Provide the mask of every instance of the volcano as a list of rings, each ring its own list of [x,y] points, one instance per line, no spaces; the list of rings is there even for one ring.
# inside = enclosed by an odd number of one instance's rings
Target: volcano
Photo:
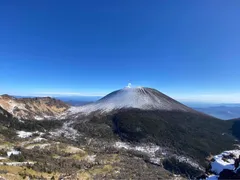
[[[152,143],[167,149],[173,153],[183,155],[197,159],[200,164],[204,164],[205,157],[209,155],[209,152],[214,153],[227,149],[231,149],[235,141],[229,129],[231,129],[231,124],[221,120],[199,112],[192,109],[184,105],[155,89],[145,87],[131,88],[128,87],[112,92],[96,102],[83,106],[70,108],[64,116],[71,121],[71,126],[75,129],[82,135],[86,137],[97,138],[104,139],[108,141],[126,141],[132,143]]]
[[[180,103],[155,89],[143,87],[132,88],[127,87],[122,89],[115,91],[107,95],[101,99],[93,103],[84,106],[78,107],[73,107],[69,109],[68,114],[88,114],[93,112],[97,112],[106,113],[116,110],[123,109],[133,109],[148,110],[171,111],[176,111],[198,113],[198,112]]]

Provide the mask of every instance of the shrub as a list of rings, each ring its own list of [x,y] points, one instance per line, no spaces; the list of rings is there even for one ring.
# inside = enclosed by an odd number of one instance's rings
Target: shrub
[[[11,154],[10,159],[10,160],[20,162],[24,162],[25,160],[25,158],[22,154],[16,155]]]

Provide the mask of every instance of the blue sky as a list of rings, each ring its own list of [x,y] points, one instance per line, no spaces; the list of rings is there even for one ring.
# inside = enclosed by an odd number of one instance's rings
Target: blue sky
[[[155,88],[178,99],[194,101],[240,102],[240,22],[240,1],[236,0],[203,0],[199,1],[185,0],[152,0],[148,1],[136,0],[126,0],[116,1],[110,0],[68,1],[54,0],[28,1],[1,1],[0,12],[0,94],[5,93],[19,95],[52,95],[56,94],[67,95],[103,95],[111,91],[125,87],[129,81],[136,86],[146,86]]]

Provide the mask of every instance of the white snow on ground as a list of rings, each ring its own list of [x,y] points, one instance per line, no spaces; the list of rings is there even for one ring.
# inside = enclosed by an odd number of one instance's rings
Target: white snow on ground
[[[116,142],[114,145],[115,148],[123,148],[129,150],[137,151],[145,153],[149,155],[150,159],[151,162],[155,164],[160,164],[161,160],[168,156],[168,154],[168,153],[163,151],[163,149],[158,146],[157,146],[153,144],[143,144],[139,146],[133,146],[127,143],[123,142]],[[203,170],[199,165],[199,164],[194,162],[192,159],[182,156],[175,155],[171,154],[169,154],[169,156],[176,158],[179,162],[183,162],[188,164],[195,168],[202,170]],[[161,152],[162,157],[158,157],[156,156],[156,152],[160,150]]]
[[[83,106],[77,107],[71,107],[67,112],[63,113],[61,118],[63,118],[69,115],[77,116],[83,114],[88,114],[95,111],[99,111],[102,113],[111,111],[115,109],[128,108],[135,108],[149,110],[155,110],[153,109],[161,110],[165,110],[169,111],[173,110],[188,111],[192,111],[191,109],[179,103],[165,95],[160,93],[160,92],[147,88],[137,87],[139,88],[125,88],[114,92],[109,94],[103,98],[94,103]]]
[[[33,162],[0,162],[0,165],[4,165],[13,166],[24,166],[28,164],[36,164]]]
[[[236,157],[234,158],[238,158],[240,154],[240,150],[231,150],[229,151],[225,151],[218,155],[216,155],[213,157],[213,161],[211,163],[211,167],[212,167],[211,171],[215,173],[215,175],[212,175],[207,178],[207,180],[217,180],[219,176],[220,172],[221,172],[225,169],[234,170],[234,163],[235,159],[230,157],[229,155],[232,154]]]
[[[203,170],[199,165],[199,164],[194,162],[192,159],[182,156],[175,156],[176,160],[177,158],[179,162],[183,162],[188,164],[195,168]]]
[[[8,158],[5,157],[1,157],[0,155],[0,160],[4,160]]]
[[[151,162],[156,164],[160,164],[160,162],[161,158],[155,156],[155,153],[159,150],[161,150],[160,147],[153,144],[143,144],[140,146],[133,146],[127,143],[123,142],[116,142],[114,145],[114,147],[119,149],[123,148],[124,149],[136,151],[140,152],[145,153],[148,155],[149,155],[150,159]]]
[[[85,161],[86,160],[89,162],[94,162],[96,157],[96,155],[89,155],[85,157]]]
[[[55,119],[55,116],[43,115],[44,119]]]
[[[41,116],[35,116],[34,119],[39,120],[49,120],[56,119],[57,115],[56,117],[54,116],[43,115]]]
[[[159,164],[158,165],[162,162],[160,161],[164,158],[152,157],[150,158],[150,162],[151,162],[155,164]]]
[[[24,123],[26,122],[20,119],[18,119],[19,122]]]
[[[21,152],[13,149],[7,152],[8,157],[10,157],[12,155],[19,155]]]
[[[35,138],[31,141],[36,142],[47,141],[47,139],[41,137],[37,137]]]
[[[224,169],[234,170],[232,169],[234,169],[234,160],[233,158],[229,158],[225,160],[222,158],[225,156],[230,156],[228,155],[233,154],[237,157],[239,157],[240,153],[240,150],[232,150],[230,151],[226,151],[218,155],[214,156],[214,160],[216,161],[212,162],[211,163],[213,173],[214,171],[217,175],[218,174]]]
[[[64,123],[62,127],[59,129],[58,129],[55,131],[50,132],[51,135],[54,136],[58,136],[58,137],[62,135],[63,134],[64,134],[64,138],[65,137],[72,140],[76,140],[77,136],[80,135],[77,130],[73,129],[71,126],[72,122],[66,122],[68,123]]]
[[[18,137],[23,138],[27,138],[31,136],[32,136],[33,132],[19,131],[17,131]]]
[[[17,133],[19,138],[26,138],[30,137],[35,133],[40,134],[38,135],[43,135],[44,133],[36,131],[34,132],[32,132],[20,131],[15,132]]]
[[[34,119],[37,120],[43,120],[44,118],[39,116],[35,116]]]
[[[155,152],[159,150],[160,148],[161,147],[152,144],[150,145],[144,144],[141,146],[133,146],[127,143],[123,142],[116,142],[114,145],[114,147],[119,148],[123,148],[129,150],[133,150],[149,154],[151,156],[155,156]]]

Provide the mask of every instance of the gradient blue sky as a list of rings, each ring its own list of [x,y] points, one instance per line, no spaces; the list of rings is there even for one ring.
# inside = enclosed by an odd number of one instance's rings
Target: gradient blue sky
[[[1,1],[0,12],[0,94],[5,93],[19,95],[52,95],[60,94],[65,95],[69,94],[82,95],[103,95],[113,90],[122,88],[129,82],[136,86],[146,86],[155,88],[178,99],[183,99],[191,101],[205,101],[240,102],[240,0],[234,0],[229,1],[223,0],[149,0],[113,0],[65,1],[57,0],[18,1],[5,0]]]

